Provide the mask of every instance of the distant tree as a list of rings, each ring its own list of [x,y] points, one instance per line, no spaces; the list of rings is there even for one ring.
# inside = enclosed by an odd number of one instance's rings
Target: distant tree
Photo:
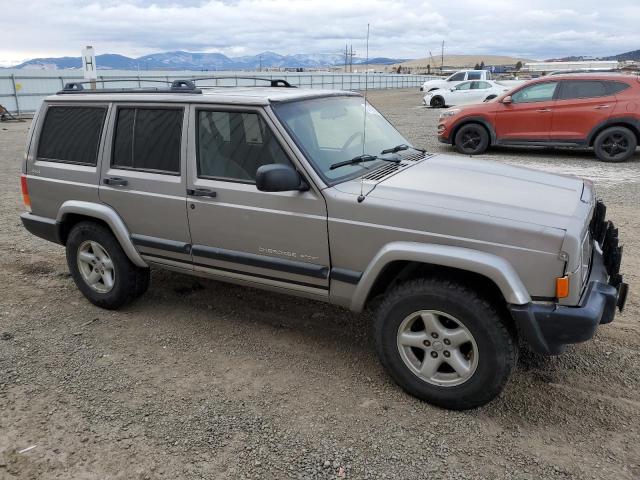
[[[515,69],[518,71],[522,69],[523,65],[521,61],[518,61],[515,66]]]
[[[485,69],[485,65],[484,61],[481,61],[480,66],[480,70],[484,70]]]
[[[476,63],[474,67],[474,70],[479,70],[481,69],[480,64]]]

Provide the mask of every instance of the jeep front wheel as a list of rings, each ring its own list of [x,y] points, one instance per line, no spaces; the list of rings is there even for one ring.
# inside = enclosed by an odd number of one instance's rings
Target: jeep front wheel
[[[403,284],[395,288],[382,303],[375,321],[375,338],[377,351],[383,365],[397,383],[409,393],[430,403],[446,408],[459,410],[477,407],[486,404],[501,392],[515,365],[517,353],[517,343],[508,330],[503,320],[492,305],[469,288],[456,283],[432,279],[420,279]]]
[[[77,223],[70,232],[66,244],[66,253],[69,270],[76,285],[83,295],[91,302],[100,307],[108,309],[115,309],[134,300],[145,292],[149,284],[149,269],[135,266],[126,255],[115,237],[109,229],[102,225],[91,221]]]

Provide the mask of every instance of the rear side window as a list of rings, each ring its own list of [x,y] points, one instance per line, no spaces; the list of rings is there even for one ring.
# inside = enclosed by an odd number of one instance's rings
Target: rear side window
[[[468,80],[478,80],[482,78],[482,73],[483,72],[479,71],[468,72]]]
[[[609,94],[617,94],[630,87],[627,83],[614,81],[608,81],[604,83],[606,83]]]
[[[51,106],[47,110],[40,136],[37,155],[38,159],[94,166],[96,165],[102,129],[106,113],[106,107]]]
[[[183,113],[183,109],[131,108],[118,108],[112,159],[112,167],[132,169],[163,173],[180,174],[180,151]]]
[[[587,98],[595,98],[609,95],[609,93],[604,82],[600,81],[582,80],[564,81],[559,98],[561,100]]]

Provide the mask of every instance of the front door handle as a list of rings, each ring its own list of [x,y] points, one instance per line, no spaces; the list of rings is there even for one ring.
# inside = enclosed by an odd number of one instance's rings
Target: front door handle
[[[214,198],[218,195],[215,191],[208,189],[200,188],[196,188],[198,189],[187,189],[187,195],[195,197],[207,197]]]
[[[552,110],[549,108],[541,108],[543,109],[538,109],[537,112],[543,113],[547,112],[551,112]]]
[[[125,179],[118,177],[109,177],[111,178],[107,178],[103,179],[103,183],[106,185],[115,186],[127,186],[129,182]]]
[[[610,105],[599,105],[595,107],[593,108],[595,109],[605,109],[610,108]]]

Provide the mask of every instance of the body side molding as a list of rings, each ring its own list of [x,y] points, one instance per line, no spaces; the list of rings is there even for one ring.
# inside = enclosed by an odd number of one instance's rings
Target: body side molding
[[[66,215],[73,214],[83,215],[99,219],[107,223],[116,237],[128,258],[138,267],[148,267],[147,263],[144,261],[132,243],[128,230],[121,218],[112,208],[106,205],[91,202],[70,200],[63,203],[58,212],[57,221],[61,224],[63,223]]]
[[[508,304],[521,305],[531,302],[531,297],[511,264],[504,259],[493,254],[465,248],[434,244],[425,244],[413,242],[392,242],[384,246],[372,260],[367,267],[355,291],[351,301],[350,309],[357,312],[362,311],[366,302],[368,295],[378,276],[388,264],[394,261],[409,261],[433,264],[473,272],[489,278],[498,286]]]

